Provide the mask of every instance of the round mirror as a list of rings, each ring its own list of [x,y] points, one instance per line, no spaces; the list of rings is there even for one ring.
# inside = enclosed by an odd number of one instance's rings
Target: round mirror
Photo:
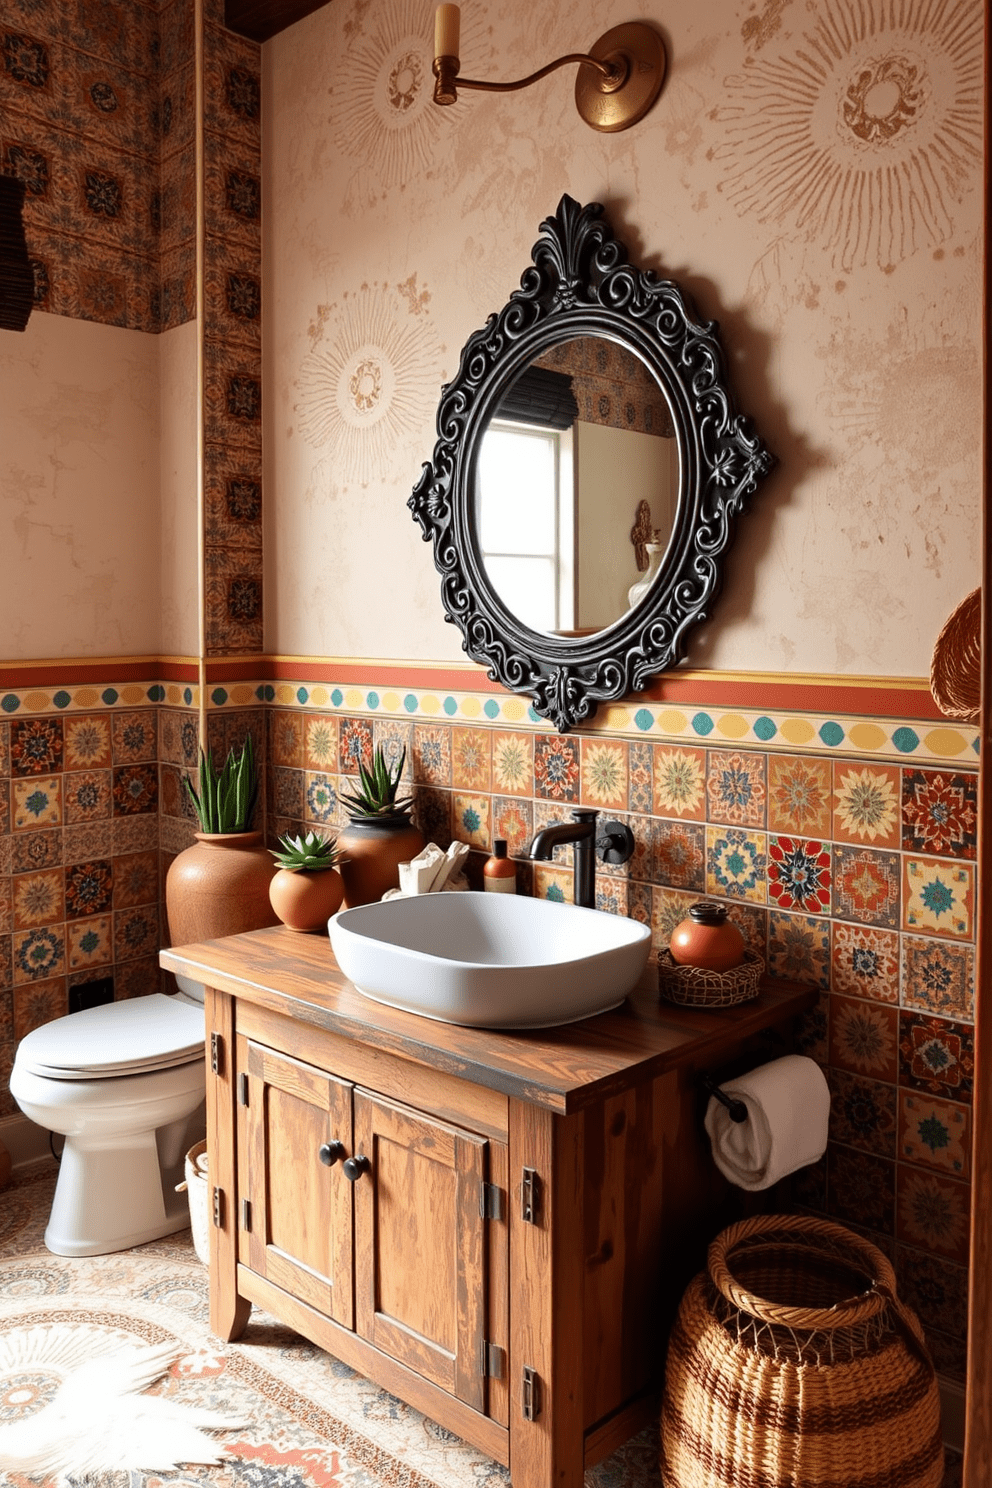
[[[523,626],[540,633],[581,640],[611,626],[644,597],[660,568],[675,525],[680,486],[678,445],[672,411],[663,387],[639,356],[613,338],[582,335],[560,342],[533,359],[506,387],[481,439],[475,470],[474,534],[480,565],[499,600]]]

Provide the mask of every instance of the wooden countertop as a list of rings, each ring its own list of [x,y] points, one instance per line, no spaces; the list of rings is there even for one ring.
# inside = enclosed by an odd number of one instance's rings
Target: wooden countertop
[[[735,1007],[710,1011],[677,1007],[659,1000],[653,956],[636,990],[616,1010],[557,1028],[533,1031],[505,1031],[460,1027],[378,1004],[360,994],[339,970],[327,935],[298,933],[281,926],[161,951],[162,966],[219,990],[349,1038],[563,1114],[682,1065],[703,1069],[755,1033],[788,1020],[814,1003],[814,989],[765,977],[758,999]]]

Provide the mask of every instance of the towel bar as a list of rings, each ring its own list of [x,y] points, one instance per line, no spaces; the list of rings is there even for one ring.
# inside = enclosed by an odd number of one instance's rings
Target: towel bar
[[[710,1076],[704,1074],[699,1077],[700,1086],[710,1095],[714,1097],[727,1108],[732,1121],[739,1124],[748,1119],[748,1111],[745,1103],[729,1096],[722,1090]]]

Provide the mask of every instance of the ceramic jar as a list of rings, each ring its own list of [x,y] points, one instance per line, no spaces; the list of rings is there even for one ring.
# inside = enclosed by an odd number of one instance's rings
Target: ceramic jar
[[[743,963],[745,952],[744,938],[738,927],[728,918],[726,907],[721,903],[703,900],[691,905],[688,915],[676,928],[672,935],[669,948],[672,958],[680,964],[718,972],[730,970]]]
[[[348,827],[337,833],[337,843],[342,854],[341,873],[344,884],[344,906],[348,908],[378,901],[388,889],[399,887],[399,863],[411,861],[426,846],[423,834],[405,814],[402,818],[382,819],[351,817]]]
[[[344,884],[341,873],[334,868],[305,871],[280,868],[271,879],[268,892],[271,904],[282,923],[294,931],[309,932],[325,930],[329,919],[340,908],[344,893]]]
[[[277,869],[271,855],[264,845],[261,831],[235,833],[195,833],[195,842],[176,856],[168,871],[166,882],[166,909],[171,945],[180,946],[278,924],[280,920],[269,901],[269,884]]]

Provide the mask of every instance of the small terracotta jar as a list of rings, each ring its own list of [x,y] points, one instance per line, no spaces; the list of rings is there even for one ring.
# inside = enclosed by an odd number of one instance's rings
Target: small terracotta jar
[[[742,933],[734,923],[728,919],[726,907],[718,902],[704,900],[691,905],[688,915],[676,928],[672,935],[669,948],[673,960],[683,965],[720,972],[732,969],[744,961],[745,945]]]
[[[269,896],[272,907],[284,925],[293,930],[303,932],[325,931],[330,918],[340,908],[344,893],[344,885],[341,873],[333,868],[308,871],[280,868],[269,883]]]
[[[424,836],[407,815],[390,819],[350,817],[350,825],[337,834],[337,841],[342,853],[341,872],[344,884],[344,906],[349,908],[378,901],[391,888],[399,888],[399,864],[415,857],[425,846]]]

